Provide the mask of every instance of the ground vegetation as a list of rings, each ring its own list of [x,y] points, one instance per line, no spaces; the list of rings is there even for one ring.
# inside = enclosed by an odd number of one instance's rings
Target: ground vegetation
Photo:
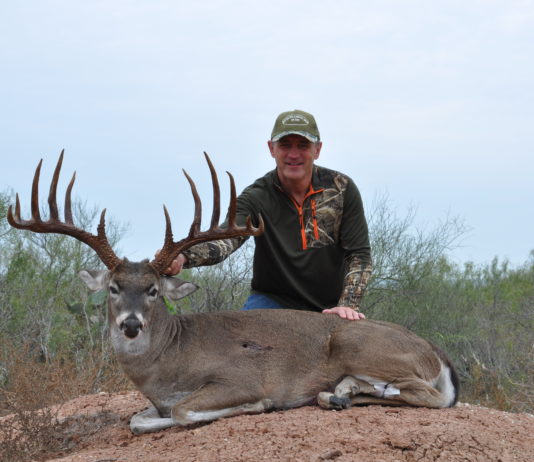
[[[376,199],[368,212],[373,253],[374,271],[362,308],[368,317],[399,323],[435,343],[447,352],[458,369],[462,388],[461,400],[507,411],[534,412],[534,252],[519,266],[497,258],[487,263],[455,263],[450,251],[460,244],[467,230],[461,219],[447,216],[434,227],[418,227],[416,210],[399,215],[387,196]],[[91,249],[70,237],[23,232],[11,229],[6,220],[7,206],[14,201],[10,191],[0,193],[0,415],[11,415],[10,419],[0,421],[0,452],[13,461],[44,457],[65,444],[61,433],[64,426],[50,406],[63,403],[77,396],[130,389],[130,385],[115,363],[107,334],[106,293],[89,293],[77,277],[78,271],[85,268],[99,268],[101,264]],[[251,240],[223,264],[185,271],[180,276],[198,283],[201,289],[187,299],[169,304],[168,309],[177,313],[239,309],[248,295],[253,247]],[[94,229],[98,211],[79,201],[75,201],[75,223],[86,229]],[[108,226],[110,241],[120,256],[120,240],[127,229],[110,218]],[[33,435],[29,438],[20,438],[20,434]]]

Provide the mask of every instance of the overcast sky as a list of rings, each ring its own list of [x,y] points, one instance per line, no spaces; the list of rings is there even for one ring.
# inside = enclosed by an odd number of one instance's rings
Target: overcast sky
[[[400,217],[415,205],[419,224],[431,228],[448,216],[460,216],[471,229],[451,256],[457,261],[489,262],[495,255],[521,265],[534,247],[534,2],[526,0],[396,1],[182,1],[37,1],[3,2],[0,8],[0,116],[1,190],[17,190],[27,210],[33,169],[43,156],[42,198],[45,202],[49,180],[61,148],[66,148],[61,195],[72,172],[77,170],[76,197],[107,209],[112,217],[131,226],[121,246],[124,255],[136,261],[149,256],[163,243],[164,222],[161,204],[166,203],[173,219],[176,238],[188,232],[194,208],[181,168],[185,168],[197,182],[207,210],[211,207],[210,182],[201,152],[208,151],[220,174],[224,202],[228,196],[225,169],[235,174],[238,191],[275,166],[266,146],[277,113],[297,107],[315,114],[324,143],[319,164],[345,172],[355,179],[369,211],[376,196],[387,194]]]

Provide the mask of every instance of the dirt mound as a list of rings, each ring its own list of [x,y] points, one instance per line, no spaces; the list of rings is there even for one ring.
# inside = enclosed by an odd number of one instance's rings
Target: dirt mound
[[[187,428],[172,428],[161,432],[133,437],[127,425],[132,414],[147,407],[148,401],[136,391],[115,394],[101,394],[81,397],[71,401],[61,407],[60,414],[65,432],[64,453],[51,460],[64,462],[95,461],[117,462],[141,460],[145,462],[188,461],[337,461],[503,461],[534,461],[534,416],[526,414],[513,414],[476,406],[461,404],[452,409],[439,410],[374,406],[358,407],[342,411],[325,411],[315,406],[258,415],[245,415]]]

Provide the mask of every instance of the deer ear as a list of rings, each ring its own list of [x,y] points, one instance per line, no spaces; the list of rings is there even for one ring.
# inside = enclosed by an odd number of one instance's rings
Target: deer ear
[[[109,277],[110,273],[108,270],[83,270],[78,273],[80,278],[87,286],[90,290],[95,291],[106,289],[109,281]]]
[[[163,295],[167,296],[172,300],[178,300],[187,296],[196,291],[199,287],[195,284],[178,278],[172,277],[162,277]]]

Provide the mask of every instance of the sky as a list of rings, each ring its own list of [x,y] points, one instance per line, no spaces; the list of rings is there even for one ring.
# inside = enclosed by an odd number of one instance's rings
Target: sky
[[[391,207],[400,217],[415,207],[417,226],[430,229],[450,217],[459,217],[469,229],[449,255],[456,262],[486,263],[496,256],[520,266],[534,247],[534,0],[471,0],[430,2],[426,0],[326,1],[311,0],[231,1],[124,1],[30,0],[22,2],[1,2],[0,11],[0,153],[2,160],[0,191],[17,190],[25,210],[29,208],[31,180],[39,159],[44,158],[40,199],[45,203],[49,181],[60,151],[65,150],[60,196],[75,169],[77,173],[74,195],[91,206],[106,207],[110,217],[130,227],[121,244],[122,255],[137,261],[151,256],[163,243],[164,223],[162,203],[170,210],[176,239],[186,235],[193,217],[193,202],[181,168],[193,176],[203,200],[207,226],[211,204],[211,185],[202,152],[208,151],[220,175],[223,209],[229,197],[225,170],[234,174],[238,192],[275,166],[266,145],[277,114],[297,107],[315,114],[324,144],[318,164],[347,173],[356,182],[369,212],[376,198],[387,196]]]

